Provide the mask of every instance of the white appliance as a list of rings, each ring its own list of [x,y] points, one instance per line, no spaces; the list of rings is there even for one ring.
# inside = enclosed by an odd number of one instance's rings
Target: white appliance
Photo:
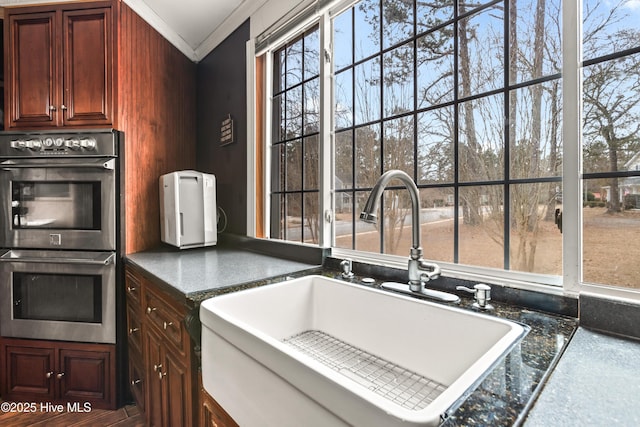
[[[217,241],[217,228],[216,181],[214,175],[190,170],[184,170],[162,175],[159,181],[160,201],[161,239],[164,242],[182,249],[215,245]]]

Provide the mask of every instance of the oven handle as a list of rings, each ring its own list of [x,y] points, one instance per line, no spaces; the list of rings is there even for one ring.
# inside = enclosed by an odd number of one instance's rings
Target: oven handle
[[[110,159],[100,159],[94,162],[71,162],[49,163],[37,163],[33,162],[23,163],[16,163],[15,161],[9,160],[0,163],[3,170],[23,169],[42,168],[94,168],[110,170],[114,170],[116,159],[112,158]]]
[[[70,258],[57,258],[25,257],[7,257],[9,258],[0,257],[0,262],[14,262],[37,263],[62,264],[103,265],[109,265],[115,262],[116,254],[110,254],[106,259],[92,259]]]

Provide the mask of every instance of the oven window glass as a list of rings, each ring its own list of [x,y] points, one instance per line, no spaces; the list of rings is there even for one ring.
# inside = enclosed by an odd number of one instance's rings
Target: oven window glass
[[[13,280],[13,317],[17,319],[62,321],[69,322],[102,323],[102,277],[98,275],[70,275],[26,273],[13,273]]]
[[[14,229],[63,229],[86,230],[99,230],[101,226],[101,187],[100,182],[48,182],[26,181],[13,181],[12,186],[12,216]]]

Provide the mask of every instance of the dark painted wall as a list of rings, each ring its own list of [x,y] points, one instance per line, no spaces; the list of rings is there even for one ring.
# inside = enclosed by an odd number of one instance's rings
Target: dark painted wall
[[[242,235],[246,235],[246,218],[247,196],[246,191],[247,169],[247,126],[246,55],[246,43],[250,36],[250,27],[248,19],[197,65],[197,167],[199,171],[216,174],[218,205],[226,212],[228,220],[226,232]],[[234,142],[222,147],[220,140],[222,122],[230,114],[233,121]]]

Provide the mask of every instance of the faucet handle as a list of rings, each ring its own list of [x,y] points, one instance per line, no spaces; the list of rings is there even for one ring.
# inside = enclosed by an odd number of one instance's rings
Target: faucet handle
[[[349,259],[344,259],[340,264],[341,269],[342,271],[341,275],[343,279],[350,279],[354,277],[354,273],[352,271],[352,261]]]
[[[418,269],[420,272],[420,280],[425,283],[431,280],[434,280],[440,277],[441,272],[440,268],[437,264],[419,259],[418,262]]]
[[[457,286],[456,289],[474,294],[475,301],[473,306],[482,310],[489,310],[494,309],[492,305],[488,303],[491,299],[490,293],[491,287],[483,283],[479,283],[474,286],[473,290],[464,286]]]

